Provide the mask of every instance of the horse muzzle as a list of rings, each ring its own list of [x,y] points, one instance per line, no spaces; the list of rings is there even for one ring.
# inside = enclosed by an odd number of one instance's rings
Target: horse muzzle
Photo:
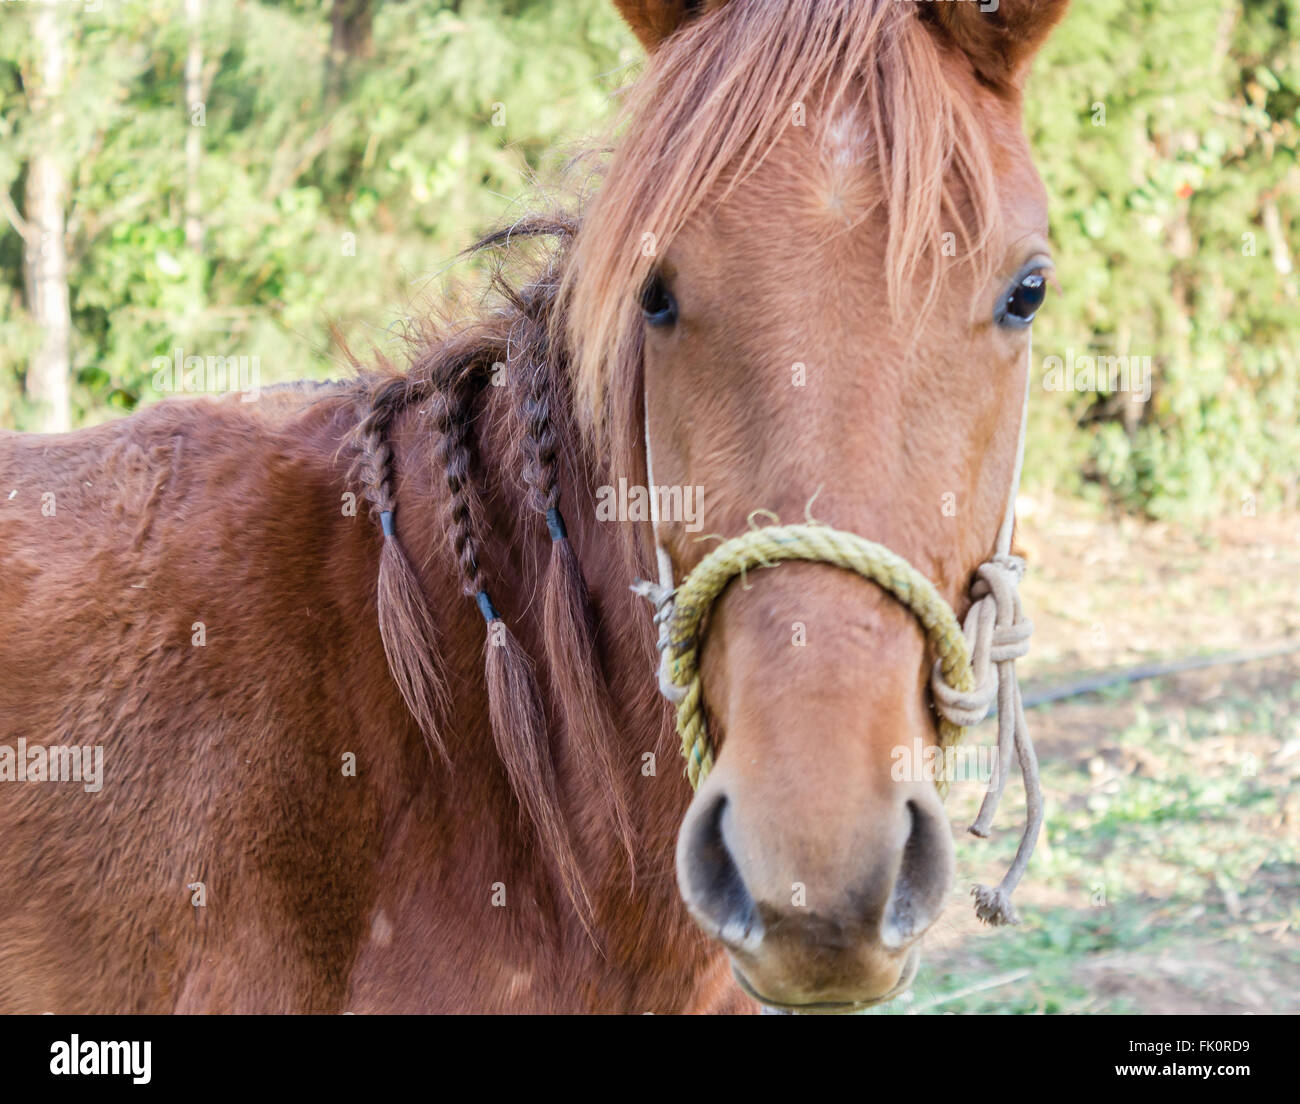
[[[682,898],[699,926],[728,950],[739,985],[759,1002],[775,1009],[823,1012],[850,1011],[890,999],[910,986],[919,958],[916,943],[941,912],[953,882],[955,865],[951,832],[933,785],[900,783],[864,794],[855,817],[840,820],[833,829],[809,814],[808,794],[791,791],[784,806],[765,791],[764,781],[731,774],[725,752],[688,809],[677,843],[677,875]]]

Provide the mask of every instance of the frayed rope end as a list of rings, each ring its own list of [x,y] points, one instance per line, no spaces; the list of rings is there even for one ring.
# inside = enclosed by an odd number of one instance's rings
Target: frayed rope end
[[[992,888],[982,885],[975,885],[971,891],[976,900],[976,915],[982,921],[993,926],[1018,925],[1020,920],[1008,892],[1001,887]]]

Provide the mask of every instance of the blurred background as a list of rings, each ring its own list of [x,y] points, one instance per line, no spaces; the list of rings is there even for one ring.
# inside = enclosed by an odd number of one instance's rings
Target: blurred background
[[[1031,691],[1074,690],[1033,710],[1050,805],[1045,838],[1020,896],[1026,925],[1013,932],[980,931],[956,901],[913,994],[890,1011],[1300,1011],[1300,397],[1300,0],[1079,0],[1037,61],[1025,104],[1030,138],[1049,194],[1060,287],[1035,325],[1034,384],[1020,536],[1032,568],[1026,591],[1039,632],[1027,666]],[[0,427],[47,431],[96,423],[160,398],[154,358],[193,354],[257,358],[262,384],[345,371],[329,332],[336,324],[358,350],[395,345],[401,320],[427,302],[472,236],[515,213],[610,116],[617,89],[635,75],[640,52],[606,0],[3,0],[0,4]],[[963,879],[984,877],[1015,850],[1013,831],[961,851]],[[974,811],[977,788],[954,786],[954,822]],[[1088,691],[1097,672],[1120,680]],[[1016,824],[1012,791],[1003,823]]]

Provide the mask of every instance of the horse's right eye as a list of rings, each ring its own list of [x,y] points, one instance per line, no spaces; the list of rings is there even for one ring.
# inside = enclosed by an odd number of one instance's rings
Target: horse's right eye
[[[642,292],[640,304],[647,324],[657,327],[665,327],[673,324],[677,317],[677,303],[659,275],[655,273],[647,283]]]

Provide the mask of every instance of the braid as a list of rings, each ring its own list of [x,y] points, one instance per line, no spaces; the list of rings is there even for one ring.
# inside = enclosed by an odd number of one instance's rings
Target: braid
[[[392,485],[393,450],[389,439],[393,422],[410,397],[407,380],[395,377],[379,387],[370,395],[369,406],[353,433],[358,453],[350,478],[360,483],[373,515],[378,513],[384,537],[378,573],[377,602],[380,633],[390,671],[407,707],[431,746],[446,759],[446,749],[438,730],[438,721],[450,708],[445,674],[441,666],[436,627],[418,579],[396,534],[394,519],[397,507]]]
[[[470,438],[470,428],[474,390],[466,386],[463,379],[450,381],[435,391],[431,401],[432,418],[437,435],[434,456],[436,464],[442,468],[449,494],[447,513],[449,536],[465,593],[473,598],[486,589],[478,553],[481,510],[472,481],[473,450]]]
[[[476,481],[474,415],[491,379],[487,367],[501,353],[508,362],[511,348],[525,349],[527,366],[518,386],[507,391],[519,426],[528,506],[546,517],[552,543],[545,584],[543,636],[555,693],[573,749],[607,799],[609,815],[632,860],[633,832],[612,750],[615,731],[595,644],[595,622],[585,582],[560,514],[559,461],[566,410],[563,374],[550,355],[547,337],[555,280],[542,279],[518,291],[499,275],[494,281],[505,298],[507,327],[442,337],[402,376],[389,377],[374,387],[352,438],[358,455],[351,473],[380,522],[385,536],[380,565],[379,610],[381,634],[393,677],[411,711],[433,745],[442,750],[432,719],[449,708],[432,618],[414,570],[397,540],[392,431],[397,415],[414,399],[427,403],[434,430],[433,463],[447,489],[445,524],[461,587],[476,603],[486,623],[484,662],[492,734],[513,791],[557,868],[560,884],[592,939],[592,910],[561,807],[544,703],[531,661],[488,596],[481,554],[486,518]],[[564,224],[517,229],[517,233],[566,233]],[[522,330],[520,342],[502,331],[507,328]]]
[[[552,545],[544,585],[544,638],[549,664],[572,741],[579,755],[595,767],[611,820],[627,852],[630,864],[634,865],[634,837],[620,773],[611,754],[616,731],[610,712],[607,687],[595,647],[596,628],[589,593],[561,514],[558,469],[559,438],[552,409],[556,391],[547,350],[545,319],[530,318],[527,324],[536,328],[521,345],[533,355],[524,369],[519,410],[525,433],[523,438],[524,472],[530,506],[545,516]]]
[[[358,424],[354,433],[358,448],[358,455],[351,478],[361,484],[364,495],[371,504],[371,513],[392,512],[396,507],[391,487],[392,449],[388,442],[388,433],[397,412],[404,403],[406,388],[404,379],[393,379],[384,384],[371,396],[369,408]]]
[[[448,534],[465,594],[475,598],[486,625],[484,656],[492,733],[515,795],[558,865],[561,883],[588,933],[592,934],[591,907],[561,809],[557,779],[548,736],[546,713],[530,659],[488,596],[479,552],[483,513],[473,480],[474,444],[471,429],[474,406],[486,382],[481,360],[463,362],[444,375],[432,396],[431,411],[438,438],[434,452],[435,461],[442,469],[449,495],[446,513]]]
[[[560,496],[556,460],[558,444],[551,414],[547,374],[543,361],[527,370],[526,390],[521,409],[525,430],[524,446],[525,456],[524,476],[529,488],[530,505],[540,513],[558,509]]]

